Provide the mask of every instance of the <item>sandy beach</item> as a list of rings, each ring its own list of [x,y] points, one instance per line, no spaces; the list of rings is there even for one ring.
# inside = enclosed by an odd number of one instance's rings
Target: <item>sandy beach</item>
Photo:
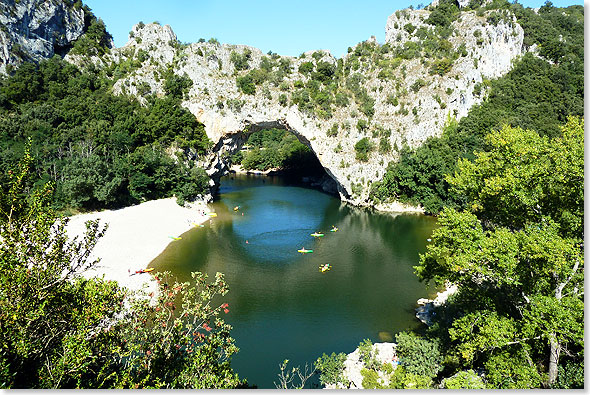
[[[173,239],[170,237],[177,237],[190,230],[194,227],[193,223],[200,224],[211,218],[202,214],[209,211],[205,203],[199,202],[192,204],[191,208],[182,207],[177,204],[175,198],[167,198],[143,203],[138,205],[116,210],[109,210],[72,216],[67,227],[68,236],[72,238],[76,236],[82,237],[86,229],[85,225],[86,221],[99,219],[101,226],[105,224],[109,225],[104,237],[99,240],[91,255],[91,259],[102,258],[98,265],[84,274],[87,277],[100,277],[104,275],[105,279],[118,281],[120,285],[133,290],[140,290],[146,283],[150,292],[156,290],[156,285],[152,275],[144,273],[130,276],[130,273],[146,268],[150,262],[160,254]]]

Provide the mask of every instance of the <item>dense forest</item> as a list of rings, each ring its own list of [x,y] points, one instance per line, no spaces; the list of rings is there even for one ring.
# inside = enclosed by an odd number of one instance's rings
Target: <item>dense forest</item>
[[[144,107],[134,97],[113,95],[110,91],[111,82],[102,71],[92,67],[82,71],[56,56],[38,64],[26,63],[0,82],[0,167],[10,168],[22,157],[24,147],[29,141],[32,155],[31,171],[38,176],[32,181],[35,186],[51,181],[56,185],[52,205],[61,210],[85,210],[126,206],[147,200],[176,195],[180,202],[206,192],[208,179],[204,171],[194,165],[195,159],[204,154],[210,145],[202,124],[198,123],[190,112],[180,106],[181,95],[170,94],[160,98],[151,96]],[[5,186],[8,179],[2,178],[0,182]]]

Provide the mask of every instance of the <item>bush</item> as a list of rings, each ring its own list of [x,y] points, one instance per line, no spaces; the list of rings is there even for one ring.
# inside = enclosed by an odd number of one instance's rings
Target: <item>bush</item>
[[[247,70],[249,67],[249,62],[251,58],[251,51],[247,49],[242,53],[238,53],[234,51],[233,50],[230,54],[230,60],[233,64],[235,68],[236,71]]]
[[[182,99],[186,96],[193,85],[192,79],[185,74],[182,76],[180,76],[171,72],[166,74],[166,78],[164,84],[164,90],[166,94],[174,98],[178,99]]]
[[[303,62],[299,67],[298,69],[299,73],[304,74],[310,74],[314,69],[314,64],[311,62]]]
[[[356,152],[356,159],[362,162],[365,162],[369,160],[370,153],[373,151],[374,147],[373,143],[366,137],[360,140],[356,143],[354,147]]]
[[[324,385],[330,384],[334,385],[341,382],[346,388],[349,385],[348,380],[346,380],[343,374],[344,372],[344,363],[348,356],[344,353],[338,353],[340,354],[333,353],[329,356],[325,353],[315,361],[315,368],[319,373],[320,383]]]
[[[486,386],[482,378],[478,375],[472,370],[466,371],[461,371],[450,377],[445,379],[441,383],[445,389],[485,389]]]
[[[250,74],[245,74],[247,75],[241,76],[236,78],[236,84],[240,91],[241,91],[246,94],[252,95],[255,94],[256,90],[256,86],[254,82],[254,80]]]
[[[440,352],[438,342],[422,338],[411,332],[401,332],[396,335],[397,348],[396,346],[396,352],[407,373],[415,374],[420,376],[435,377],[442,368],[442,357]]]
[[[419,78],[411,85],[411,90],[415,93],[417,93],[422,87],[426,86],[426,82],[423,79]]]

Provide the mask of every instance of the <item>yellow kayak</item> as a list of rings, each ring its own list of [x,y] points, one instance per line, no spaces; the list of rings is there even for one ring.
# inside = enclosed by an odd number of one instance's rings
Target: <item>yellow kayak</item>
[[[217,213],[211,212],[207,214],[208,216],[213,217],[217,217]]]
[[[238,211],[239,210],[239,206],[237,206],[233,208],[234,211]]]
[[[316,233],[312,233],[311,236],[316,237],[322,237],[325,235],[322,233],[314,232]]]
[[[182,238],[183,237],[179,237],[169,236],[172,240],[181,240]]]
[[[299,248],[298,252],[303,253],[313,253],[313,250],[308,250],[304,248],[300,249]]]
[[[326,264],[319,266],[319,269],[322,273],[327,271],[331,269],[331,265],[329,264]]]

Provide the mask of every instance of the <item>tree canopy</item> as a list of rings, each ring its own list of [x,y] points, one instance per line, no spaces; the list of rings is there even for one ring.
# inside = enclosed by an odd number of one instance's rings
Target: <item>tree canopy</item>
[[[488,151],[477,153],[474,161],[460,160],[457,173],[447,179],[455,191],[467,197],[467,210],[461,211],[449,208],[442,211],[439,218],[440,227],[433,232],[432,241],[416,269],[420,279],[457,284],[461,290],[453,302],[460,311],[448,320],[449,358],[460,368],[486,368],[489,382],[496,388],[533,388],[543,384],[551,386],[557,382],[559,367],[569,366],[565,362],[583,363],[583,217],[584,121],[577,118],[570,118],[558,137],[550,138],[541,136],[535,132],[507,126],[487,136]]]

